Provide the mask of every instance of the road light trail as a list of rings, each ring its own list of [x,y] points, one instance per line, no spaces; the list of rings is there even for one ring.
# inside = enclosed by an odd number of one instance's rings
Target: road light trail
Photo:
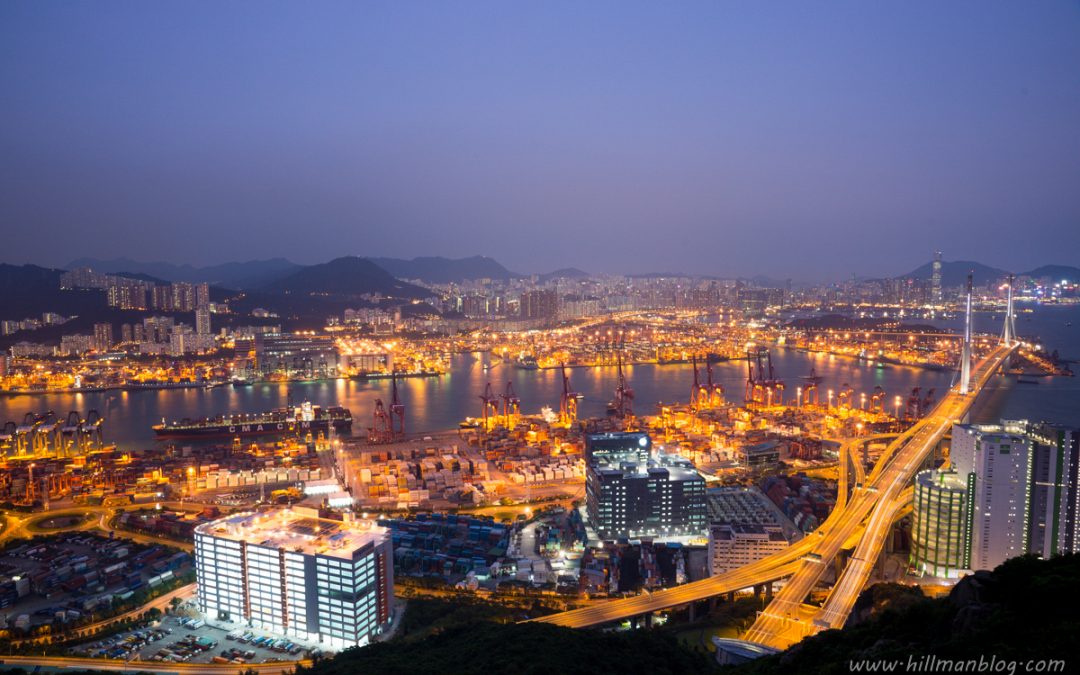
[[[978,366],[972,393],[964,395],[952,389],[928,417],[923,419],[893,443],[878,461],[865,489],[860,491],[845,507],[836,527],[824,535],[812,559],[799,568],[746,634],[745,639],[779,649],[783,649],[826,626],[833,627],[843,625],[854,603],[869,577],[897,512],[903,507],[902,495],[914,474],[955,422],[959,421],[970,408],[978,393],[1015,348],[999,346]],[[834,586],[825,606],[813,622],[801,620],[802,603],[824,574],[825,566],[833,560],[864,520],[867,526],[857,540],[855,554]]]
[[[588,627],[621,620],[709,598],[787,577],[791,577],[747,635],[748,639],[785,647],[813,631],[801,617],[802,602],[846,542],[864,538],[859,533],[868,520],[872,526],[890,520],[885,516],[874,517],[876,505],[882,503],[882,496],[893,482],[897,488],[888,492],[890,500],[904,504],[906,486],[912,474],[954,420],[959,419],[969,408],[975,397],[1014,349],[1002,346],[996,348],[980,365],[974,385],[974,393],[963,397],[953,391],[942,399],[929,418],[924,418],[896,438],[882,454],[863,487],[857,488],[844,506],[833,511],[817,530],[782,551],[728,573],[642,596],[598,602],[586,607],[532,620],[571,627]],[[845,584],[845,588],[859,586],[854,580]],[[881,532],[873,532],[873,538],[882,538]],[[781,639],[773,636],[795,632]]]

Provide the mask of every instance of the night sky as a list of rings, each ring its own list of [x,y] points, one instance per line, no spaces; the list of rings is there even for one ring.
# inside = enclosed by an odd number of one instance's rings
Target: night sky
[[[942,249],[946,259],[972,259],[1020,272],[1043,263],[1080,264],[1080,2],[828,2],[824,3],[646,2],[55,2],[4,0],[0,9],[0,261],[60,266],[81,255],[204,264],[278,256],[309,264],[341,255],[490,255],[521,273],[575,266],[594,272],[678,271],[818,280],[908,271]]]

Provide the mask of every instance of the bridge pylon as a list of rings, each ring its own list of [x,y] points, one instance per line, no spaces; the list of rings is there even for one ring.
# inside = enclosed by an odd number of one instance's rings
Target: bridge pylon
[[[1002,344],[1007,347],[1012,345],[1017,339],[1015,323],[1015,317],[1013,299],[1014,275],[1010,274],[1007,281],[1007,310],[1005,316],[1002,338]]]
[[[972,356],[972,317],[973,275],[969,271],[966,284],[966,304],[963,343],[961,357],[959,390],[961,394],[966,395],[970,392],[971,366]]]

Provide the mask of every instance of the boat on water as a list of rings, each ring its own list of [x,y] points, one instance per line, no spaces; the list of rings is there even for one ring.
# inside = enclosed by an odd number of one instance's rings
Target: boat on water
[[[443,374],[440,371],[427,369],[413,372],[387,372],[361,371],[352,376],[353,380],[363,381],[385,379],[399,379],[419,377],[423,378],[434,377],[439,377]]]
[[[299,406],[280,408],[256,414],[236,414],[194,419],[185,418],[178,421],[168,422],[163,419],[161,424],[153,425],[157,438],[211,438],[215,437],[284,435],[299,433],[327,433],[332,426],[335,431],[344,432],[351,429],[352,417],[350,409],[338,406],[323,408],[306,401]]]
[[[188,380],[171,381],[165,380],[128,380],[122,388],[132,391],[147,390],[201,388],[205,386],[205,383]]]

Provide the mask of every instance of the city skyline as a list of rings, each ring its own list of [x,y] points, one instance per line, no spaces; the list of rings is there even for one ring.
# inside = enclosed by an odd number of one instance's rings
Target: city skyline
[[[1075,650],[1064,612],[1080,599],[1080,225],[1080,2],[733,3],[626,0],[428,3],[244,0],[221,3],[8,1],[0,6],[0,196],[0,574],[0,671],[119,668],[165,675],[416,673],[820,673],[925,669],[1068,672]]]
[[[21,94],[8,105],[0,173],[8,194],[0,211],[9,233],[6,261],[60,266],[79,256],[149,258],[196,264],[284,256],[304,265],[346,254],[399,257],[487,255],[524,274],[575,266],[592,273],[671,272],[749,277],[758,274],[815,282],[871,275],[884,249],[902,273],[928,260],[928,251],[1020,269],[1067,261],[1057,253],[1080,245],[1080,203],[1073,188],[1080,177],[1080,88],[1065,65],[1080,60],[1080,10],[1064,4],[1029,8],[976,4],[898,8],[849,5],[735,12],[721,6],[695,5],[678,14],[642,5],[548,5],[507,12],[483,3],[447,8],[327,5],[315,13],[284,5],[229,5],[211,22],[180,8],[119,3],[105,8],[13,3],[3,7],[0,83]],[[40,232],[50,232],[50,247],[41,247]]]

